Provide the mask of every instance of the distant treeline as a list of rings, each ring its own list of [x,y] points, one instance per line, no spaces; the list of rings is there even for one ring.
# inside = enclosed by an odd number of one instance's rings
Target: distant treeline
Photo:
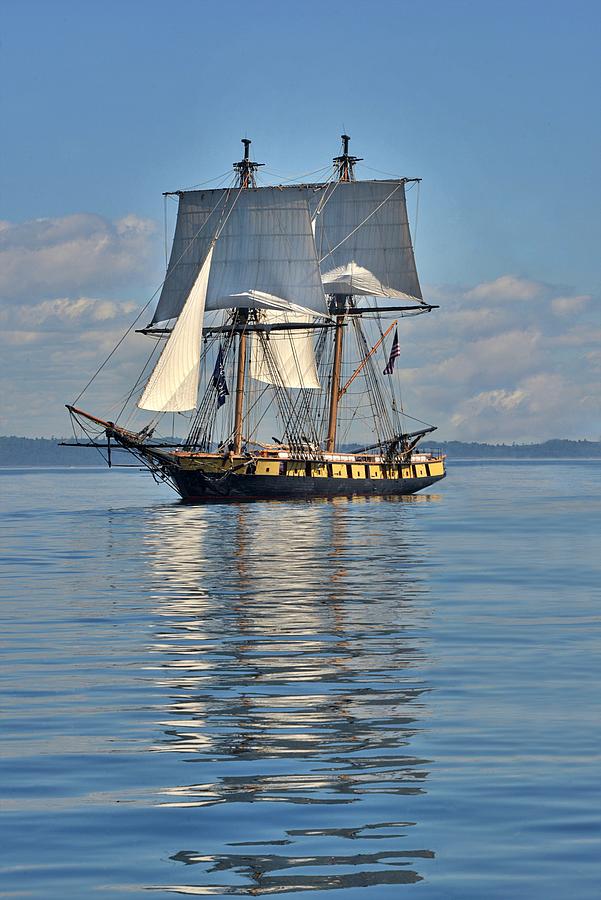
[[[14,467],[29,466],[95,466],[102,465],[103,461],[98,451],[91,449],[85,449],[58,446],[61,440],[73,440],[73,438],[30,438],[11,436],[0,436],[0,466],[10,466]]]
[[[601,458],[601,442],[584,440],[551,439],[542,443],[522,444],[493,444],[473,442],[449,441],[441,441],[431,438],[423,441],[415,451],[426,450],[442,451],[451,459],[542,459]],[[351,452],[358,445],[348,444],[342,448]]]
[[[601,458],[601,441],[552,439],[542,443],[530,444],[504,444],[469,443],[457,441],[439,442],[431,445],[443,450],[449,458],[534,459],[540,459]]]
[[[434,447],[442,450],[451,458],[529,459],[552,458],[562,459],[575,458],[601,458],[601,442],[554,439],[538,444],[502,444],[468,443],[456,441],[424,443],[424,447]],[[61,438],[30,438],[10,436],[0,437],[0,466],[96,466],[104,464],[98,450],[59,446]],[[116,454],[114,461],[125,461],[124,454]],[[353,449],[350,445],[346,449]]]

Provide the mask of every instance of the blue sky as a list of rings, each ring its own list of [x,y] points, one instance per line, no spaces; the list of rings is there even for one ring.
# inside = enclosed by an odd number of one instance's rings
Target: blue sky
[[[593,395],[598,379],[599,284],[601,235],[600,5],[596,2],[439,2],[304,3],[106,2],[9,2],[4,4],[0,54],[2,141],[0,235],[4,376],[15,384],[0,420],[1,433],[48,434],[65,431],[62,404],[76,394],[119,329],[151,295],[164,270],[162,191],[193,185],[226,171],[241,152],[240,138],[247,133],[266,171],[289,176],[322,168],[337,153],[342,129],[352,134],[352,149],[372,169],[358,168],[358,177],[378,177],[377,171],[422,177],[416,250],[423,286],[442,310],[406,327],[406,371],[419,413],[440,423],[441,437],[534,440],[550,436],[599,437],[600,427]],[[105,391],[122,390],[133,363],[119,369]]]

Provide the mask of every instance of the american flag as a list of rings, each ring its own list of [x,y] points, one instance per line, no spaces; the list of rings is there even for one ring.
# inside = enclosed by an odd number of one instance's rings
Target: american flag
[[[396,359],[400,356],[400,350],[398,336],[398,328],[395,328],[395,332],[392,346],[388,362],[383,372],[383,374],[392,376]]]
[[[217,407],[220,408],[226,401],[226,397],[229,396],[229,391],[227,385],[224,368],[223,350],[221,344],[220,346],[212,376],[212,381],[217,393]]]

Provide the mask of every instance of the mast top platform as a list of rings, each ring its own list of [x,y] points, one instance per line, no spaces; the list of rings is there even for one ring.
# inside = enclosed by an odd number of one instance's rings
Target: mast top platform
[[[256,187],[255,171],[265,164],[251,161],[249,155],[249,148],[252,141],[246,137],[240,140],[244,145],[244,157],[241,161],[233,163],[233,167],[239,176],[239,187],[244,188],[252,188]]]
[[[339,177],[339,181],[345,182],[354,181],[354,166],[356,162],[362,161],[362,159],[348,154],[348,148],[350,136],[346,134],[341,134],[342,144],[342,154],[334,158],[333,162],[338,171]]]

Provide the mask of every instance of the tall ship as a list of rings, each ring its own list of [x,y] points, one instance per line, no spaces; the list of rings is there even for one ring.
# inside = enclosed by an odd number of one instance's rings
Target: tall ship
[[[235,164],[230,184],[221,188],[177,191],[178,211],[170,258],[151,322],[136,330],[137,340],[151,342],[149,357],[142,374],[116,412],[100,415],[81,409],[81,395],[68,406],[77,443],[97,448],[112,466],[116,449],[126,450],[158,480],[167,481],[186,502],[413,494],[446,476],[444,454],[417,446],[436,427],[407,414],[401,392],[402,318],[429,313],[436,307],[422,299],[407,211],[406,192],[420,183],[416,177],[357,181],[354,167],[362,161],[349,153],[349,135],[342,135],[342,150],[319,182],[263,186],[256,183],[261,164],[250,159],[250,139],[243,139],[244,157]]]

